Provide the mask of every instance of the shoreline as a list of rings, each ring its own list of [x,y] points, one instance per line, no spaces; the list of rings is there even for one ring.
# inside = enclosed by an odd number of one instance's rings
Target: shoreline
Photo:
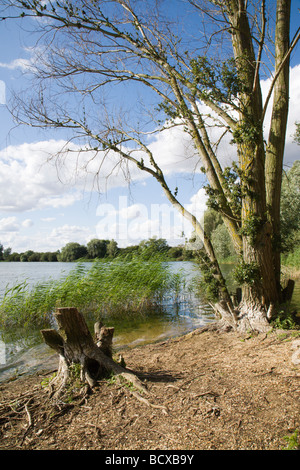
[[[201,328],[179,337],[122,351],[127,368],[135,372],[146,384],[150,395],[149,400],[158,407],[150,408],[136,399],[128,387],[122,387],[110,380],[101,380],[92,393],[83,400],[75,397],[57,407],[52,406],[42,385],[49,377],[49,372],[28,377],[21,377],[14,381],[0,384],[0,449],[95,450],[180,450],[282,450],[287,444],[286,437],[300,429],[300,392],[299,388],[300,364],[293,363],[296,344],[300,343],[299,332],[289,330],[256,335],[241,335],[232,332],[220,333]],[[162,405],[169,411],[165,416],[161,411]],[[12,412],[11,403],[18,403]]]

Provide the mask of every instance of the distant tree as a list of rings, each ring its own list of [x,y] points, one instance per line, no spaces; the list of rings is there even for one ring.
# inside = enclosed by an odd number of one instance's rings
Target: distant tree
[[[11,253],[11,248],[9,247],[5,249],[4,248],[3,255],[3,259],[7,261],[8,260],[9,260]]]
[[[219,260],[221,261],[235,254],[235,251],[228,231],[223,223],[220,223],[216,228],[211,235],[212,242],[214,245],[216,254]]]
[[[28,256],[28,261],[31,262],[38,262],[40,261],[41,253],[37,252],[33,252],[32,254]]]
[[[33,254],[34,256],[34,251],[32,250],[28,250],[25,252],[20,254],[20,261],[24,262],[28,262],[30,258],[30,256],[31,258]]]
[[[57,261],[57,253],[55,252],[45,252],[40,254],[40,261],[45,262],[53,262]]]
[[[168,250],[168,257],[172,259],[176,259],[183,258],[183,247],[179,246],[174,246],[176,247],[170,247]]]
[[[14,252],[10,255],[9,260],[10,261],[15,262],[19,262],[21,261],[20,257],[21,259],[21,255],[19,253],[15,252]]]
[[[115,240],[111,240],[108,244],[106,248],[107,252],[107,256],[114,258],[119,252],[118,244],[117,243]]]
[[[84,257],[87,256],[87,251],[86,247],[75,242],[70,242],[64,247],[63,247],[59,256],[59,260],[63,262],[71,262]]]
[[[2,244],[0,242],[0,260],[3,260],[3,248],[4,248]]]
[[[166,240],[161,238],[152,237],[151,239],[141,241],[139,245],[139,252],[145,257],[150,257],[155,254],[160,253],[165,253],[168,251],[169,247]]]
[[[87,252],[89,257],[93,259],[94,258],[101,258],[105,257],[107,249],[107,244],[110,242],[106,240],[92,239],[87,244]]]
[[[283,175],[282,183],[281,206],[281,245],[283,253],[293,251],[294,248],[299,245],[300,241],[300,160],[296,160],[291,169]]]
[[[210,240],[211,238],[212,232],[216,229],[218,225],[222,223],[222,219],[221,214],[211,208],[207,208],[204,215],[204,230],[206,235]]]
[[[119,249],[119,253],[123,255],[123,256],[130,257],[133,255],[134,255],[138,254],[139,250],[139,245],[132,245],[124,248]]]
[[[294,136],[294,141],[300,145],[300,122],[296,122],[296,130]]]
[[[57,252],[48,252],[50,253],[46,253],[48,254],[48,258],[49,262],[57,262],[58,260],[58,256]]]

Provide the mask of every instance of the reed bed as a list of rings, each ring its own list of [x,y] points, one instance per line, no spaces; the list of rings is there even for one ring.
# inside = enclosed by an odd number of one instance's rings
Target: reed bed
[[[170,272],[168,265],[161,256],[154,256],[149,260],[145,260],[138,257],[129,259],[121,257],[110,261],[94,261],[88,269],[84,263],[77,263],[72,271],[58,280],[50,279],[36,284],[30,287],[27,281],[7,288],[3,298],[0,303],[0,329],[5,330],[14,328],[33,326],[37,328],[50,326],[53,318],[52,314],[56,307],[75,306],[88,316],[92,314],[94,319],[101,318],[112,318],[122,315],[143,315],[145,311],[160,307],[167,297],[176,299],[181,288],[182,282],[181,275]]]

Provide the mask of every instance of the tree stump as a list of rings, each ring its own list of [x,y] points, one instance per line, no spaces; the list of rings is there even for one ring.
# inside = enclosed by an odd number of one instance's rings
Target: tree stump
[[[94,341],[83,316],[77,309],[73,308],[58,308],[54,314],[56,320],[58,325],[59,330],[50,329],[40,330],[46,344],[56,351],[59,355],[59,365],[57,374],[55,378],[50,384],[51,388],[54,389],[53,394],[57,397],[61,395],[65,389],[71,378],[71,366],[75,364],[80,364],[80,379],[82,383],[86,383],[90,388],[94,387],[98,379],[112,372],[118,378],[122,378],[133,384],[136,389],[147,393],[145,388],[135,374],[122,367],[112,359],[112,339],[114,328],[107,328],[99,323],[95,323],[95,327],[96,344]]]

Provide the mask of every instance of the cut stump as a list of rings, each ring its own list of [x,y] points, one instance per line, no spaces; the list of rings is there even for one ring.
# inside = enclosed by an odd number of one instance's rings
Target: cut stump
[[[59,330],[49,329],[40,330],[46,344],[56,351],[59,355],[59,365],[56,377],[51,381],[50,386],[53,395],[56,397],[60,396],[66,388],[71,378],[71,369],[74,364],[80,364],[80,376],[81,382],[87,384],[91,389],[95,386],[98,380],[112,373],[119,379],[129,382],[138,390],[147,393],[146,389],[137,376],[117,363],[112,358],[112,338],[114,329],[105,327],[100,323],[95,323],[95,342],[90,332],[83,316],[76,308],[70,307],[66,308],[58,308],[54,314]]]

